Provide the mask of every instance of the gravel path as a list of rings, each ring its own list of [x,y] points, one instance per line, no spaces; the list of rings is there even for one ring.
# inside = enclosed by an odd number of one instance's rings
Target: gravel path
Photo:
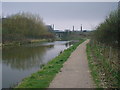
[[[79,45],[76,50],[75,50],[64,64],[63,69],[62,67],[61,72],[58,73],[54,79],[50,84],[49,88],[93,88],[96,86],[93,83],[89,70],[87,59],[86,52],[86,45],[89,41],[90,40],[86,40],[86,41]]]

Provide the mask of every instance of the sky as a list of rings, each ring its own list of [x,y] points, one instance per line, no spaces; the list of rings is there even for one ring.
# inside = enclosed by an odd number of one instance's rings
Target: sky
[[[35,14],[37,14],[41,17],[42,17],[45,24],[50,25],[54,24],[55,28],[56,29],[60,30],[71,29],[71,31],[74,24],[75,30],[80,30],[81,23],[83,25],[83,29],[91,30],[95,28],[97,26],[102,22],[105,20],[106,16],[107,16],[111,13],[109,12],[116,10],[118,7],[118,3],[116,2],[2,2],[2,14],[5,16],[15,14],[19,12],[27,12]]]

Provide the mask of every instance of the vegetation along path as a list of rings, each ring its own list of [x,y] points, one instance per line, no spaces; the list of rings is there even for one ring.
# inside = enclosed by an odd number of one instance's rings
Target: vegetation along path
[[[94,82],[92,81],[88,65],[86,53],[86,45],[89,41],[90,40],[86,40],[86,41],[79,45],[76,50],[75,50],[64,64],[63,69],[62,67],[61,72],[59,72],[51,83],[49,87],[50,88],[93,88],[96,86],[92,83]]]

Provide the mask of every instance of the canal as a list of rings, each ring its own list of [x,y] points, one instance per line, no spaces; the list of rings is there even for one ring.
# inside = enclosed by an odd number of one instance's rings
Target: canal
[[[63,50],[68,48],[71,44],[69,41],[54,41],[56,42],[42,43],[37,43],[26,45],[14,47],[3,47],[2,52],[2,62],[1,61],[0,64],[2,63],[2,84],[2,88],[8,88],[13,87],[21,81],[26,77],[35,72],[39,70],[40,70],[41,67],[39,67],[43,64],[45,64],[49,61],[55,57],[60,54],[61,50],[62,52]]]

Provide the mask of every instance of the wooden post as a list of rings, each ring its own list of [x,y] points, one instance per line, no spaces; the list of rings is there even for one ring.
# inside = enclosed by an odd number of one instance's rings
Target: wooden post
[[[111,59],[112,53],[112,48],[110,46],[109,55],[109,61]]]

